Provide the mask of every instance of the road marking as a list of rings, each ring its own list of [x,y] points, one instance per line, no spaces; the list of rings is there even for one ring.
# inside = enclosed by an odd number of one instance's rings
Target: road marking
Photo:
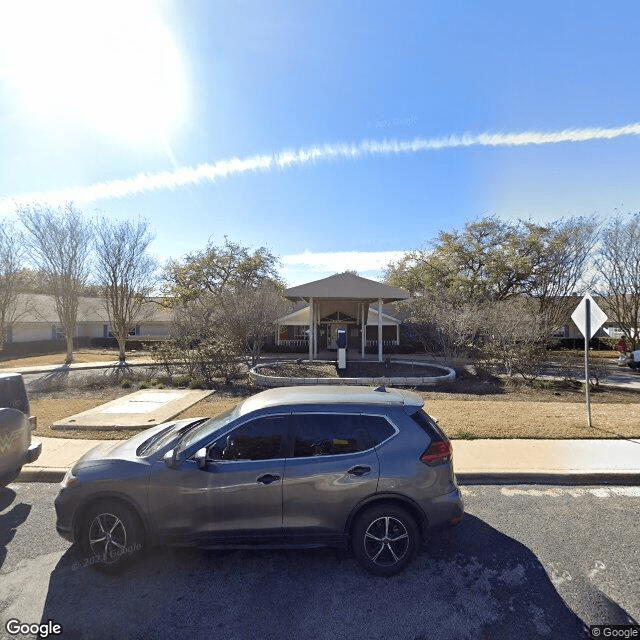
[[[606,565],[601,561],[596,561],[594,564],[593,568],[589,570],[587,574],[589,578],[589,579],[593,579],[597,574],[605,570],[606,569]]]
[[[569,496],[576,498],[588,496],[593,496],[598,498],[625,497],[640,498],[640,487],[548,487],[543,489],[514,487],[502,487],[499,492],[505,496],[553,497],[558,498]],[[461,487],[460,489],[463,496],[470,497],[480,495],[487,489],[479,490],[475,488],[465,487]]]

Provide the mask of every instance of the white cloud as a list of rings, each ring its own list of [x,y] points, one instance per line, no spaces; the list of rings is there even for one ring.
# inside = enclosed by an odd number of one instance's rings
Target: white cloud
[[[390,262],[399,260],[406,252],[401,250],[372,252],[362,251],[320,252],[313,252],[306,250],[301,253],[281,256],[280,260],[283,266],[280,273],[290,287],[319,279],[348,270],[354,270],[361,276],[374,279],[380,279],[385,269]]]
[[[312,252],[306,249],[303,253],[281,256],[282,263],[287,266],[303,266],[312,271],[330,271],[337,273],[349,270],[354,270],[358,272],[383,270],[391,261],[397,261],[404,255],[406,251],[384,251],[376,252],[354,251],[332,252]]]
[[[507,147],[581,142],[595,140],[607,140],[623,137],[640,135],[640,122],[615,128],[594,128],[572,129],[550,132],[527,131],[518,133],[490,133],[453,135],[436,138],[416,138],[408,141],[388,140],[367,140],[353,144],[347,143],[329,144],[254,156],[247,158],[233,158],[191,167],[183,167],[170,171],[143,173],[131,178],[110,181],[54,191],[17,195],[0,199],[0,212],[7,213],[24,204],[43,203],[55,206],[70,201],[80,205],[102,200],[161,190],[174,190],[180,187],[199,184],[246,173],[300,166],[319,161],[336,160],[355,160],[368,156],[399,154],[409,154],[470,146]]]

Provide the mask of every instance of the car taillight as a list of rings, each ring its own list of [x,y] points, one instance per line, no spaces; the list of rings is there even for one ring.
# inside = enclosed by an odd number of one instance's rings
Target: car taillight
[[[31,427],[32,431],[33,430],[37,428],[37,416],[31,416],[30,415],[29,420]]]
[[[452,455],[452,447],[450,441],[434,441],[422,455],[420,459],[423,462],[428,464],[439,461],[444,462],[450,460]]]

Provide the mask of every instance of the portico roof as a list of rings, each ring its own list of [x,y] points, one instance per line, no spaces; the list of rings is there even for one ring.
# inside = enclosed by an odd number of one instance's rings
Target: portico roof
[[[287,289],[284,294],[287,299],[294,300],[304,300],[308,302],[312,299],[317,300],[347,300],[372,302],[380,300],[384,303],[410,298],[409,293],[402,289],[391,287],[382,283],[364,278],[348,272],[344,272],[322,279]]]

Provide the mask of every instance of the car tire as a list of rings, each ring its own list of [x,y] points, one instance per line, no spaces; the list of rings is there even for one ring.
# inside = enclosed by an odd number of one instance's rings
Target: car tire
[[[143,529],[138,517],[130,508],[121,502],[113,500],[104,500],[89,507],[84,516],[80,532],[80,547],[90,565],[97,570],[108,573],[117,573],[137,555],[142,548],[143,538]]]
[[[16,470],[0,475],[0,487],[5,487],[16,479],[20,473],[22,469],[20,465]]]
[[[379,505],[366,510],[358,517],[352,530],[352,545],[355,556],[363,567],[373,574],[380,576],[390,576],[398,573],[404,569],[414,556],[418,548],[420,540],[419,530],[413,517],[403,508],[393,505]]]

